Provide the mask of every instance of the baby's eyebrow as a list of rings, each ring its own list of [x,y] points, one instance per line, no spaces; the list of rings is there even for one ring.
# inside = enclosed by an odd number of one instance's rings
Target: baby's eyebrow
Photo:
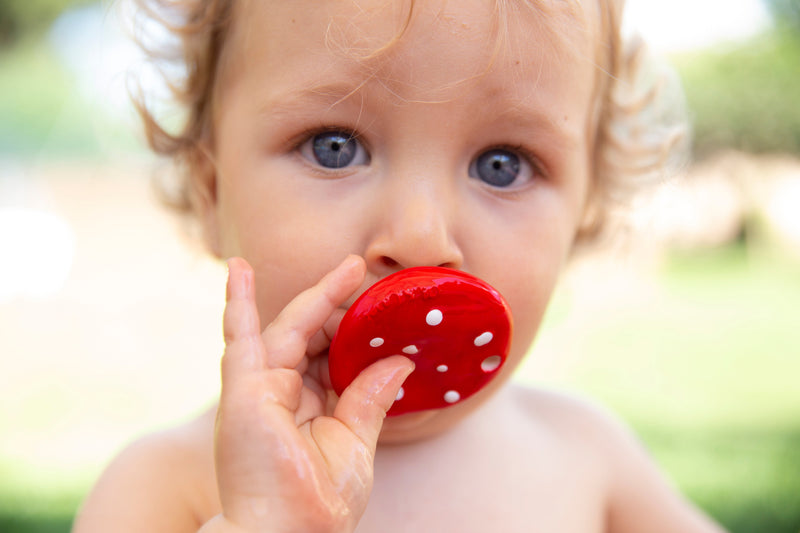
[[[498,115],[498,120],[502,122],[509,131],[529,131],[534,138],[545,139],[558,145],[560,149],[571,149],[580,144],[584,131],[579,124],[569,126],[556,120],[553,116],[539,109],[529,109],[523,106],[510,107],[504,112]]]
[[[364,84],[355,85],[336,82],[310,85],[298,90],[292,90],[270,96],[266,102],[259,106],[259,114],[267,113],[273,115],[293,115],[299,112],[307,112],[310,105],[332,108],[337,105],[345,102],[358,93]]]
[[[509,132],[529,132],[533,140],[555,143],[562,149],[572,149],[581,143],[585,133],[583,123],[571,121],[560,111],[558,106],[546,105],[530,98],[533,93],[526,91],[515,91],[503,85],[495,85],[485,89],[479,100],[480,105],[475,105],[474,114],[485,121],[500,124]]]
[[[580,144],[583,134],[582,124],[565,124],[555,109],[544,108],[535,104],[525,103],[525,99],[502,87],[492,87],[485,90],[475,97],[472,116],[479,116],[486,122],[501,124],[510,133],[530,132],[532,140],[555,145],[562,149],[572,148]],[[382,109],[393,95],[376,93],[368,78],[359,85],[341,81],[312,83],[304,87],[271,94],[263,104],[258,107],[258,115],[269,115],[274,118],[290,118],[309,113],[319,114],[321,110],[329,111],[338,106],[356,110],[360,116],[372,103],[375,109]],[[445,104],[449,101],[444,99],[441,103]],[[381,89],[386,90],[385,86],[381,84]]]

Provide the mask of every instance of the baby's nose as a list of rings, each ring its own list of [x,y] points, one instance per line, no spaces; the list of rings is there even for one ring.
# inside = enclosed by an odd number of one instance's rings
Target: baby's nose
[[[377,211],[371,240],[365,254],[368,267],[381,276],[400,269],[418,266],[440,266],[460,269],[464,259],[456,238],[457,202],[452,193],[435,184],[418,182],[412,184],[402,183],[395,187],[388,187],[382,195],[380,206]]]

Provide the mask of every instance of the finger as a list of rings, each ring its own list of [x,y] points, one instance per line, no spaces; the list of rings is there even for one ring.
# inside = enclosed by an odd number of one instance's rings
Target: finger
[[[363,282],[366,267],[362,258],[351,255],[315,285],[300,294],[290,302],[264,331],[262,335],[268,356],[267,363],[271,368],[295,368],[305,356],[309,341],[314,334],[322,327],[331,315]]]
[[[336,308],[320,329],[315,332],[309,339],[306,348],[306,355],[295,368],[299,373],[304,374],[313,366],[313,362],[321,355],[326,355],[341,321],[347,310],[340,308]]]
[[[266,355],[260,333],[260,322],[255,300],[254,274],[249,264],[243,258],[230,258],[228,262],[228,281],[226,291],[226,304],[223,316],[223,329],[226,347],[223,359],[223,380],[228,375],[264,368]]]
[[[317,382],[324,390],[332,390],[333,388],[330,377],[328,361],[329,361],[327,357],[312,357],[309,361],[304,374],[307,375]]]
[[[322,388],[318,382],[308,375],[302,375],[302,385],[301,398],[299,399],[298,406],[294,411],[294,419],[296,426],[300,426],[319,416],[326,414],[327,400],[327,393]]]
[[[329,347],[339,325],[345,313],[344,309],[337,308],[325,322],[320,330],[314,333],[309,340],[307,352],[311,358],[322,353]]]
[[[414,363],[406,357],[396,355],[379,361],[365,368],[344,391],[334,411],[334,417],[344,423],[373,453],[387,411],[395,400],[403,382],[414,369]]]

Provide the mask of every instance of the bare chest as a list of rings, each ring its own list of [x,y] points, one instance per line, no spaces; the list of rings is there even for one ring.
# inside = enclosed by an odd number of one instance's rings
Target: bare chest
[[[455,447],[446,442],[441,442],[412,459],[404,454],[414,450],[393,450],[376,457],[375,484],[368,508],[357,529],[357,533],[385,533],[431,531],[442,532],[533,532],[590,533],[604,531],[604,512],[602,491],[598,477],[592,471],[592,465],[569,464],[571,455],[552,443],[530,439],[515,442],[489,435],[470,446]]]

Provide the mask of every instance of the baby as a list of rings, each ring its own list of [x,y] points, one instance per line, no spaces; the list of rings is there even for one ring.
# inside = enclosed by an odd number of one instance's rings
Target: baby
[[[175,91],[188,113],[181,131],[167,131],[142,107],[151,145],[183,164],[185,198],[213,254],[229,261],[221,399],[217,408],[187,425],[135,442],[108,467],[76,518],[74,532],[547,532],[714,532],[720,529],[674,492],[630,433],[609,415],[577,398],[507,383],[533,341],[559,274],[576,245],[601,229],[609,203],[637,175],[658,167],[678,138],[674,130],[644,119],[657,90],[636,101],[634,87],[640,65],[620,44],[621,0],[290,0],[186,0],[166,3],[165,25],[181,38],[187,78]],[[326,351],[346,310],[370,285],[401,269],[438,265],[464,271],[488,282],[506,298],[514,318],[514,338],[504,365],[486,388],[452,406],[384,418],[415,364],[400,354],[372,363],[339,397],[332,392]]]

